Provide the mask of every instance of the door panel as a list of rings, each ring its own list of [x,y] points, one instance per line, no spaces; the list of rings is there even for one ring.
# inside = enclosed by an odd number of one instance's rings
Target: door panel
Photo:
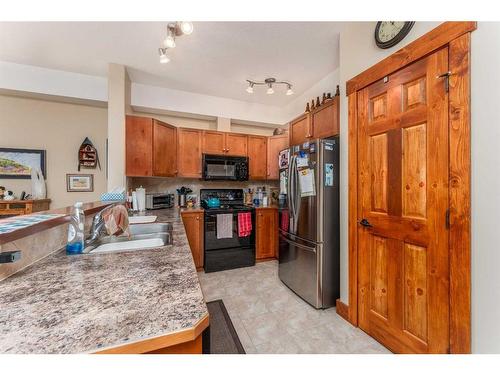
[[[270,180],[279,180],[279,166],[278,162],[279,156],[279,152],[287,148],[288,146],[288,135],[281,135],[279,136],[274,136],[268,137],[267,167],[267,178]]]
[[[152,123],[152,119],[143,117],[131,116],[126,116],[126,176],[152,176],[153,172],[152,142],[153,138]]]
[[[448,50],[444,48],[387,77],[387,81],[380,80],[358,92],[358,188],[359,194],[358,221],[365,218],[370,225],[358,225],[359,266],[358,270],[359,322],[360,327],[395,352],[414,353],[444,353],[449,351],[449,282],[448,237],[445,218],[448,202],[448,99],[443,80],[437,76],[448,70]]]
[[[201,178],[202,174],[202,131],[200,130],[184,128],[178,128],[178,177],[188,177]]]
[[[177,175],[177,139],[176,128],[167,124],[162,123],[156,120],[153,120],[153,173],[155,176],[172,177]]]
[[[248,146],[249,168],[249,177],[251,180],[262,179],[266,179],[267,171],[267,137],[261,136],[254,136],[248,135]]]
[[[298,145],[304,143],[307,139],[311,137],[310,130],[310,118],[308,115],[304,115],[304,116],[296,120],[290,124],[290,145]]]
[[[226,151],[227,155],[236,156],[247,156],[248,136],[243,134],[225,133],[226,145]]]
[[[225,154],[225,133],[221,132],[213,131],[203,131],[203,153],[213,155],[220,155]]]

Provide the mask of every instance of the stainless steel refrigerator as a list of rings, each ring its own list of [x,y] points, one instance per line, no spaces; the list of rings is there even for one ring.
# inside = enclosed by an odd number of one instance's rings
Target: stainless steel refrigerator
[[[287,286],[303,299],[316,308],[326,308],[334,306],[340,290],[339,223],[339,138],[334,137],[305,143],[282,151],[279,158],[280,174],[280,184],[279,277]]]

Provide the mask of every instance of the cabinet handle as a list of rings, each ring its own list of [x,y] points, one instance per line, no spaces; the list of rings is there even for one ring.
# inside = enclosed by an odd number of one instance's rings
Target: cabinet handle
[[[199,216],[196,216],[196,220],[199,220]]]

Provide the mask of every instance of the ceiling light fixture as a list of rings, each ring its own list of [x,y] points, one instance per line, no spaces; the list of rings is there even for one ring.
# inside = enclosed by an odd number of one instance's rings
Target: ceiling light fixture
[[[179,22],[171,23],[167,24],[167,35],[163,42],[164,47],[159,49],[160,59],[160,63],[167,63],[171,60],[166,56],[167,49],[171,49],[176,47],[176,37],[184,35],[189,35],[193,32],[194,28],[192,22],[184,21]]]
[[[257,81],[247,80],[248,84],[248,86],[245,90],[249,93],[253,93],[254,92],[253,87],[255,85],[267,85],[268,87],[266,91],[267,94],[272,94],[275,92],[273,86],[278,85],[286,85],[287,87],[286,95],[293,95],[292,84],[286,81],[278,81],[274,78],[268,78],[261,82]]]
[[[164,64],[169,62],[170,60],[166,54],[166,52],[167,48],[159,48],[160,59],[160,63]]]
[[[248,81],[249,83],[248,88],[247,86],[246,90],[248,93],[253,93],[254,91],[253,89],[254,83],[250,81]]]

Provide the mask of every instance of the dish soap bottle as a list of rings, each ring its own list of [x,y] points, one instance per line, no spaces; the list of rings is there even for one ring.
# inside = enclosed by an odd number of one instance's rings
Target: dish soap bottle
[[[66,254],[79,254],[83,252],[84,244],[84,213],[82,207],[82,202],[76,202],[72,208],[71,217],[68,229],[68,238],[66,248]]]

